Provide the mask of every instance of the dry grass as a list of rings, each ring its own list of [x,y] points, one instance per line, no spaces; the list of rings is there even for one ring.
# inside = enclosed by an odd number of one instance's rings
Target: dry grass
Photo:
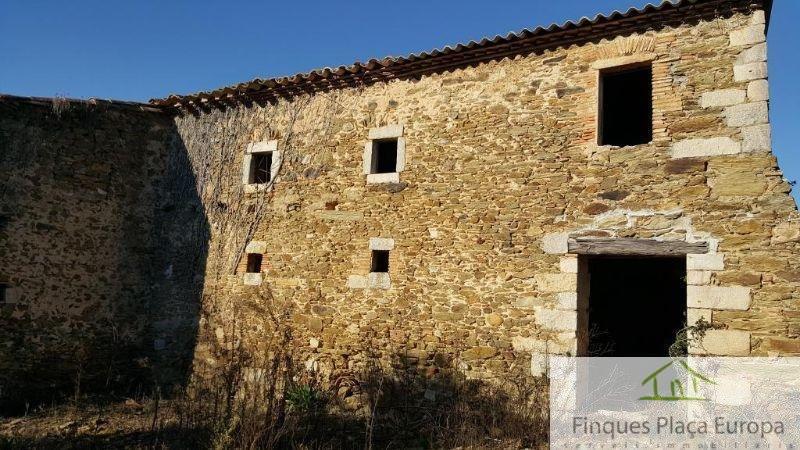
[[[241,385],[237,392],[229,390],[239,375],[197,381],[185,392],[170,400],[151,398],[100,405],[50,407],[25,417],[0,421],[0,448],[148,448],[171,449],[198,448],[219,449],[284,448],[328,449],[341,448],[480,448],[493,449],[546,447],[547,426],[546,403],[540,379],[499,388],[492,384],[464,379],[460,373],[450,373],[432,378],[420,376],[406,366],[403,371],[374,369],[346,389],[346,395],[316,386],[308,377],[289,383],[264,377]]]
[[[331,382],[323,384],[321,375],[299,364],[292,352],[292,329],[286,325],[290,312],[288,305],[277,305],[267,290],[249,299],[240,299],[235,303],[254,310],[246,316],[263,318],[259,347],[246,345],[235,324],[225,332],[226,340],[206,339],[216,343],[212,359],[196,358],[192,378],[185,388],[163,399],[157,387],[149,395],[116,402],[87,396],[78,382],[68,404],[40,409],[23,417],[0,421],[0,448],[169,448],[248,449],[297,448],[302,449],[365,448],[526,448],[547,446],[547,381],[529,376],[524,367],[514,368],[500,380],[468,380],[452,361],[439,361],[436,367],[425,366],[397,351],[392,357],[371,356],[363,370],[333,375]]]

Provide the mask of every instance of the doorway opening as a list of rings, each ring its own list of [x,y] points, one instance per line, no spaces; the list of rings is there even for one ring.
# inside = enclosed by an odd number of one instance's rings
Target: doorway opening
[[[588,272],[589,292],[587,319],[587,343],[586,352],[588,356],[626,357],[641,356],[668,356],[670,347],[675,341],[677,334],[684,326],[686,318],[686,257],[644,257],[590,256],[585,267]]]

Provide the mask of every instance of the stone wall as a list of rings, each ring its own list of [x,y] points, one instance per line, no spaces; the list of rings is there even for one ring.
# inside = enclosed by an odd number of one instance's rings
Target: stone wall
[[[192,160],[230,167],[208,180],[215,192],[202,195],[208,211],[220,204],[248,230],[234,234],[211,218],[214,252],[209,254],[209,268],[224,260],[225,271],[206,273],[203,326],[197,358],[215,364],[216,350],[246,341],[257,348],[266,332],[256,324],[258,312],[240,300],[259,288],[272,291],[286,305],[299,357],[308,366],[332,374],[356,369],[369,354],[388,358],[399,354],[430,367],[456,362],[471,376],[501,374],[546,352],[576,352],[579,259],[568,252],[568,239],[599,237],[641,238],[709,243],[710,253],[689,259],[688,320],[706,317],[719,329],[710,334],[707,351],[722,354],[800,354],[800,260],[796,257],[800,238],[797,209],[770,147],[764,13],[757,12],[644,32],[422,77],[297,97],[266,106],[241,106],[179,117],[175,121]],[[598,69],[641,62],[653,64],[653,140],[650,144],[621,148],[596,145]],[[247,149],[271,141],[280,154],[275,183],[259,191],[242,184],[241,169]],[[364,175],[370,141],[388,130],[403,138],[403,169],[394,174]],[[378,242],[391,246],[389,277],[370,275],[370,252]],[[241,258],[246,251],[264,253],[262,274],[245,274]]]
[[[152,378],[154,340],[174,339],[175,347],[191,354],[197,319],[196,272],[202,265],[187,266],[176,254],[195,255],[202,261],[203,240],[193,238],[190,246],[181,236],[198,238],[187,231],[193,223],[203,224],[202,214],[184,211],[189,205],[174,205],[178,198],[188,204],[196,196],[185,152],[176,136],[169,116],[151,108],[115,102],[73,102],[1,97],[0,102],[0,252],[0,280],[6,287],[6,302],[0,305],[0,404],[7,407],[17,401],[51,400],[67,390],[72,391],[80,379],[80,390],[133,388]],[[189,181],[180,182],[179,173],[189,175]],[[162,329],[171,328],[168,337]]]
[[[586,304],[586,260],[570,248],[577,240],[629,238],[705,245],[706,253],[687,255],[687,323],[703,318],[715,326],[693,352],[729,355],[800,354],[800,259],[800,216],[771,150],[764,13],[742,14],[537,52],[438,74],[294,97],[266,105],[230,105],[174,117],[133,104],[0,99],[0,196],[0,282],[8,288],[0,312],[0,399],[69,390],[77,376],[85,387],[132,386],[145,380],[170,383],[183,380],[192,357],[197,367],[218,365],[232,350],[267,351],[276,325],[286,325],[296,361],[327,376],[342,376],[364,367],[373,358],[419,364],[427,375],[452,364],[474,377],[500,376],[520,368],[538,375],[547,353],[581,354],[587,330],[580,329]],[[647,144],[621,148],[597,145],[598,71],[631,64],[652,65],[653,140]],[[396,138],[396,172],[370,174],[375,142]],[[267,184],[250,184],[251,163],[271,152]],[[389,273],[370,273],[372,251],[389,251]],[[259,273],[246,273],[247,253],[264,255]]]

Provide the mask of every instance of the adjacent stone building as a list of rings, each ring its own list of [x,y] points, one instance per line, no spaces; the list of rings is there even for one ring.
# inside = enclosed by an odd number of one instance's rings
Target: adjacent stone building
[[[284,78],[253,81],[210,92],[154,100],[158,118],[175,117],[162,134],[160,126],[124,132],[135,137],[130,151],[147,152],[151,167],[131,180],[147,197],[120,197],[138,207],[154,202],[175,235],[134,247],[154,282],[129,297],[66,277],[52,283],[125,306],[142,298],[170,307],[149,325],[141,351],[157,362],[169,353],[194,348],[195,361],[216,365],[228,348],[263,348],[275,320],[289,327],[293,353],[308,368],[330,376],[359,369],[369,358],[401,358],[427,368],[455,364],[470,376],[492,377],[522,366],[539,375],[546,354],[664,354],[684,324],[711,323],[702,341],[692,342],[690,352],[721,355],[800,355],[800,215],[771,150],[766,35],[772,2],[756,0],[683,0],[509,35],[401,58],[388,58]],[[58,304],[58,297],[31,288],[42,279],[23,271],[3,250],[7,300],[1,316],[5,323],[36,318],[42,302]],[[26,234],[16,228],[34,229],[38,220],[11,212],[4,233],[27,256],[33,242],[51,248],[52,233]],[[202,285],[202,297],[185,294],[171,275],[180,266],[184,283]],[[106,154],[86,155],[85,167],[107,163],[119,170]],[[144,237],[135,229],[133,235],[107,236],[123,247]],[[78,250],[48,264],[73,267]],[[50,317],[68,318],[88,312],[65,309]],[[18,337],[5,336],[3,351],[19,346]],[[88,240],[77,246],[90,251],[98,247]],[[37,185],[32,183],[29,194],[42,196]],[[162,162],[183,155],[182,164]],[[152,294],[166,286],[172,295]],[[171,203],[159,204],[161,192]]]

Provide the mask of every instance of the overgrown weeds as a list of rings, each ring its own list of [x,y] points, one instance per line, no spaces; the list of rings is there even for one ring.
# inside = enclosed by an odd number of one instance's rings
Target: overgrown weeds
[[[84,431],[91,432],[102,417],[67,421],[68,437],[59,425],[57,435],[26,442],[22,447],[36,447],[56,440],[140,448],[270,449],[275,448],[508,448],[541,447],[547,442],[547,386],[544,378],[532,378],[524,366],[512,366],[502,378],[486,380],[469,379],[456,362],[442,357],[429,361],[410,357],[401,349],[389,354],[366,353],[359,367],[323,374],[316,365],[305,363],[293,344],[293,330],[289,325],[290,305],[278,304],[267,290],[235,302],[248,313],[237,312],[234,317],[259,318],[260,323],[225,322],[229,328],[220,332],[206,330],[210,335],[205,341],[214,344],[210,354],[196,355],[192,378],[187,385],[163,398],[159,389],[154,389],[149,399],[131,400],[137,420],[136,429],[97,441],[86,441]],[[258,329],[258,345],[248,341],[244,330]],[[83,394],[76,388],[76,405]]]

